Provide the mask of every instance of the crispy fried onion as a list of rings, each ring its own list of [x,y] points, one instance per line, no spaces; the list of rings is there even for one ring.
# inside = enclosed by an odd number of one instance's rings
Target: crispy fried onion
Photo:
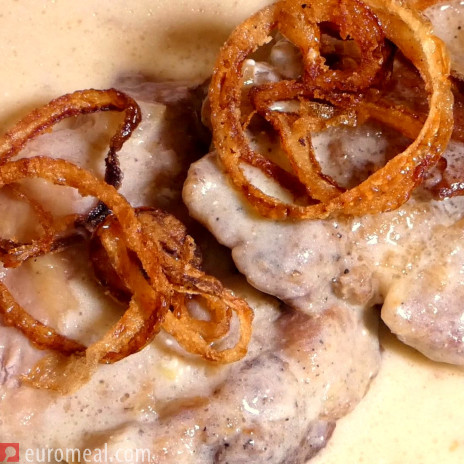
[[[308,3],[292,0],[282,0],[263,9],[236,28],[222,49],[215,67],[209,94],[214,143],[219,157],[232,182],[262,216],[275,219],[310,219],[325,218],[332,214],[358,215],[393,210],[407,201],[413,191],[422,181],[427,170],[439,160],[451,136],[453,125],[453,97],[450,89],[448,56],[442,42],[432,34],[431,27],[420,14],[393,0],[318,0]],[[315,157],[310,133],[337,124],[359,124],[369,118],[376,119],[399,130],[413,141],[406,149],[354,188],[345,190],[323,173]],[[275,30],[279,31],[300,50],[304,68],[300,78],[258,85],[245,93],[243,89],[242,65],[248,56],[270,41]],[[428,115],[418,115],[403,105],[387,101],[375,87],[388,74],[389,42],[393,43],[415,67],[424,81],[429,105]],[[281,143],[293,172],[286,171],[250,147],[245,129],[256,112],[264,117],[280,135]],[[356,43],[360,54],[347,65],[331,68],[321,53],[321,34],[330,24],[342,40]],[[244,164],[254,166],[289,190],[299,203],[287,203],[264,192],[250,182],[243,169]],[[290,111],[284,112],[272,104],[286,101],[295,103]],[[246,95],[254,108],[250,114],[242,114],[247,105]],[[305,191],[304,205],[301,201],[301,184]]]
[[[26,143],[47,130],[61,120],[74,116],[104,111],[125,111],[125,117],[115,135],[111,138],[107,155],[105,160],[106,166],[105,181],[118,189],[122,180],[122,173],[120,169],[117,153],[141,121],[140,109],[136,102],[128,95],[115,89],[100,90],[90,89],[63,95],[44,106],[31,112],[0,138],[0,164],[4,163],[19,153]]]
[[[175,337],[186,350],[214,361],[229,362],[239,359],[245,354],[250,335],[251,312],[244,301],[235,297],[216,279],[203,273],[200,269],[201,261],[193,239],[186,234],[185,227],[174,217],[159,210],[142,208],[135,211],[149,242],[149,246],[159,248],[160,265],[173,291],[172,299],[173,307],[166,313],[162,328]],[[141,265],[129,257],[126,250],[122,248],[121,227],[112,214],[98,229],[92,241],[93,245],[92,255],[97,274],[110,289],[116,288],[119,299],[124,301],[132,288],[135,296],[137,290],[148,295],[153,291],[143,273]],[[241,337],[233,349],[218,350],[209,344],[223,337],[230,331],[231,311],[235,311],[241,324]],[[187,304],[194,295],[203,299],[210,314],[210,320],[195,319],[191,316]],[[105,254],[99,253],[100,257],[95,260],[95,253],[99,248],[99,243],[103,246]],[[117,273],[112,275],[110,284],[107,275],[109,270]],[[110,262],[114,264],[108,269]]]
[[[38,218],[42,236],[28,245],[2,240],[0,259],[5,265],[19,266],[29,258],[60,250],[75,242],[75,236],[61,234],[70,227],[76,227],[76,217],[55,218],[36,201],[21,190],[20,185],[24,179],[41,178],[53,184],[75,188],[83,196],[94,196],[109,213],[93,231],[89,248],[97,277],[119,300],[127,302],[128,307],[124,314],[102,338],[88,347],[59,333],[54,329],[38,321],[16,302],[4,283],[0,280],[0,311],[5,325],[17,328],[38,348],[52,350],[51,354],[44,357],[23,380],[36,387],[55,390],[65,394],[77,389],[89,379],[99,363],[114,363],[144,348],[162,328],[174,337],[186,351],[220,363],[233,362],[245,356],[251,335],[252,311],[244,300],[236,297],[215,278],[207,275],[200,268],[201,261],[193,239],[187,234],[184,226],[171,215],[155,209],[134,209],[116,189],[120,182],[102,181],[89,172],[65,160],[46,157],[24,158],[12,161],[8,159],[18,153],[27,141],[52,124],[48,118],[61,119],[65,111],[61,108],[52,109],[48,106],[33,113],[43,122],[35,124],[34,117],[27,117],[15,127],[21,128],[21,135],[10,131],[3,139],[4,158],[0,166],[0,188],[6,188],[15,199],[27,202]],[[109,165],[117,161],[115,155],[134,126],[132,122],[127,130],[122,128],[112,140],[110,150],[114,155]],[[97,91],[77,92],[54,102],[73,101],[73,105],[90,109],[96,107],[84,105],[79,96],[93,96]],[[197,319],[191,312],[192,302],[197,299],[203,300],[206,314]],[[233,312],[238,316],[239,334],[235,343],[229,335]],[[128,100],[119,92],[108,95],[108,110],[114,96]],[[77,226],[86,223],[79,217]]]
[[[19,153],[26,143],[48,130],[55,124],[69,117],[103,111],[112,111],[125,112],[124,119],[111,139],[109,145],[109,149],[105,159],[105,181],[117,188],[122,184],[122,173],[119,165],[118,152],[140,122],[141,118],[141,111],[136,102],[129,96],[115,89],[99,90],[89,89],[64,95],[52,101],[46,105],[31,112],[0,138],[0,165],[7,162]],[[43,210],[40,204],[25,193],[21,191],[19,186],[14,187],[15,196],[29,204],[38,218],[42,232],[41,238],[30,243],[18,243],[11,240],[0,240],[0,257],[5,267],[17,267],[25,260],[61,248],[71,242],[79,240],[79,235],[74,234],[67,237],[56,236],[59,230],[66,230],[68,225],[77,221],[92,223],[98,223],[99,219],[109,213],[101,203],[89,213],[87,218],[72,216],[62,219],[59,224],[50,214]]]

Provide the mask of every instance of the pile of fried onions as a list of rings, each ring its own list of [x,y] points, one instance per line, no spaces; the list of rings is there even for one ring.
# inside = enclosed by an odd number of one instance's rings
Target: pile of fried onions
[[[449,76],[449,58],[442,42],[432,34],[431,26],[420,13],[395,0],[315,0],[310,2],[282,0],[263,9],[236,28],[222,49],[215,67],[209,94],[214,143],[219,157],[231,181],[262,216],[274,219],[323,219],[333,214],[358,215],[393,210],[407,201],[413,191],[423,180],[426,173],[440,158],[447,145],[453,130],[453,98]],[[346,190],[322,172],[313,150],[310,133],[353,120],[355,125],[370,118],[375,119],[401,132],[413,141],[407,148],[354,188]],[[303,69],[300,78],[256,85],[248,92],[244,92],[242,70],[244,60],[260,47],[270,42],[276,30],[297,47],[302,55]],[[429,109],[427,114],[415,114],[410,108],[387,101],[377,89],[388,76],[394,46],[414,65],[424,82]],[[278,165],[250,147],[245,130],[254,114],[260,114],[280,134],[281,144],[292,170]],[[321,31],[329,23],[344,43],[354,42],[359,50],[355,65],[332,69],[326,62],[321,50],[324,45]],[[251,165],[277,181],[298,200],[292,203],[285,202],[262,191],[246,177],[243,164]],[[298,111],[284,112],[273,108],[274,102],[297,101]],[[252,111],[248,114],[243,110],[251,105]],[[332,113],[327,114],[327,106]]]
[[[5,188],[18,200],[27,202],[38,220],[41,236],[28,244],[4,239],[0,241],[0,259],[5,267],[17,267],[31,258],[58,251],[84,239],[89,239],[90,258],[94,264],[97,277],[116,296],[128,303],[128,308],[116,324],[98,341],[87,347],[35,319],[17,303],[4,283],[0,281],[0,309],[4,324],[19,329],[37,348],[51,350],[23,380],[37,387],[69,393],[87,382],[99,363],[114,363],[144,348],[162,328],[173,336],[185,350],[215,362],[226,363],[236,361],[245,355],[251,335],[252,311],[245,301],[235,296],[216,279],[202,272],[195,244],[183,225],[171,215],[155,209],[135,210],[117,190],[122,179],[117,153],[140,121],[140,109],[132,98],[114,89],[80,91],[59,98],[31,113],[0,139],[0,187]],[[88,171],[64,160],[41,156],[11,160],[27,142],[66,117],[106,110],[126,112],[124,120],[111,140],[106,162],[105,180],[100,180]],[[53,184],[75,188],[83,196],[92,196],[100,202],[86,215],[72,215],[56,218],[21,188],[21,180],[40,178]],[[234,347],[224,341],[226,347],[216,344],[229,334],[233,312],[241,325]],[[209,316],[206,320],[193,318],[188,303],[194,298],[200,298]]]

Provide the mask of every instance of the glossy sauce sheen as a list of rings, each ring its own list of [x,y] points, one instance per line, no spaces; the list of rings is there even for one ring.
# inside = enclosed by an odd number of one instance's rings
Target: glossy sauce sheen
[[[0,108],[0,124],[2,129],[29,109],[63,93],[90,87],[101,88],[111,86],[120,75],[139,73],[160,79],[202,80],[210,74],[217,50],[233,26],[267,2],[254,0],[192,1],[140,0],[136,2],[82,0],[78,2],[66,1],[4,1],[0,15],[0,49],[3,60],[0,75],[2,104]],[[382,333],[383,356],[381,369],[366,397],[353,412],[339,422],[328,447],[311,462],[322,464],[347,462],[375,464],[414,463],[464,463],[464,375],[460,369],[431,362],[393,339],[388,333]],[[453,7],[458,13],[448,18],[464,25],[464,17],[458,1]],[[45,269],[52,288],[58,285],[52,279],[59,279],[52,265]],[[179,366],[171,366],[167,358],[160,367],[168,377]],[[464,48],[461,35],[456,40],[461,40],[460,51]],[[136,364],[136,359],[127,362]]]

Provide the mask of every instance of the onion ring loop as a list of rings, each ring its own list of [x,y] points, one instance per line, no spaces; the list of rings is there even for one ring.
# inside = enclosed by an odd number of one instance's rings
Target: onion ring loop
[[[417,137],[405,151],[399,154],[358,186],[339,195],[328,201],[306,206],[285,203],[266,194],[249,182],[240,166],[241,162],[255,158],[255,153],[249,147],[241,125],[242,76],[241,71],[245,58],[259,47],[268,42],[270,34],[277,25],[279,8],[276,4],[266,7],[240,25],[232,34],[222,49],[215,67],[209,94],[212,116],[213,138],[220,160],[233,183],[255,207],[262,216],[275,219],[313,219],[324,218],[336,213],[355,215],[393,210],[408,200],[413,189],[420,184],[426,171],[439,160],[450,138],[452,129],[452,96],[449,79],[449,59],[442,42],[432,34],[431,26],[416,12],[391,0],[370,0],[365,3],[380,20],[385,37],[393,42],[416,67],[424,80],[429,96],[429,112],[422,128]]]

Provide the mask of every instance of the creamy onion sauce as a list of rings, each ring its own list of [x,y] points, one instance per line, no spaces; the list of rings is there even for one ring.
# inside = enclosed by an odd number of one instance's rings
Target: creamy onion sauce
[[[0,122],[2,129],[27,110],[58,95],[81,88],[110,86],[121,74],[140,73],[160,79],[203,79],[210,73],[218,48],[234,25],[267,2],[256,0],[215,1],[187,0],[174,2],[165,0],[141,0],[137,2],[82,0],[16,1],[4,0],[0,14],[1,84]],[[464,409],[464,374],[456,368],[430,362],[396,341],[386,332],[382,333],[383,356],[382,367],[367,396],[350,415],[340,421],[329,445],[312,463],[361,463],[461,463],[464,459]],[[462,17],[455,15],[451,18],[464,25]],[[52,280],[58,278],[53,271],[46,270]]]

